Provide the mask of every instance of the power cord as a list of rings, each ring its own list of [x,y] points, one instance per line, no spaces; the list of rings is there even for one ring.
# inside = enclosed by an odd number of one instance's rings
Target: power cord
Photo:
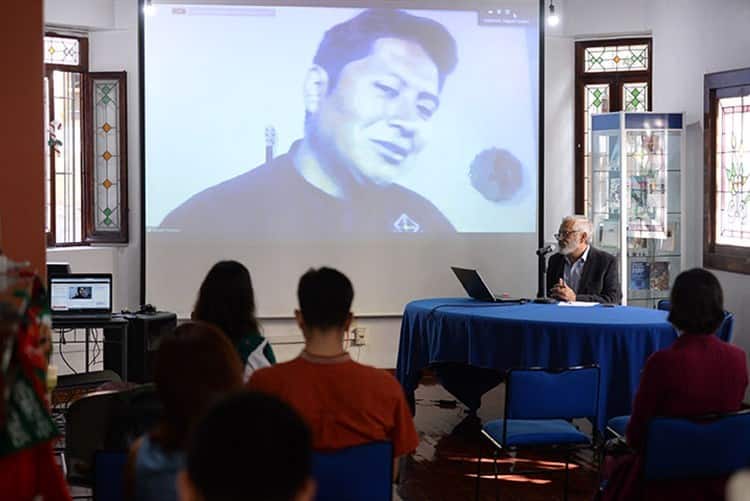
[[[62,345],[66,343],[65,338],[65,334],[66,330],[61,328],[60,333],[60,340],[58,343],[59,350],[59,354],[61,358],[70,371],[75,374],[79,374],[69,363],[63,354]]]
[[[90,362],[90,366],[94,366],[96,363],[98,358],[101,356],[102,352],[101,348],[99,344],[99,336],[98,329],[91,329],[94,344],[93,351],[93,356]]]

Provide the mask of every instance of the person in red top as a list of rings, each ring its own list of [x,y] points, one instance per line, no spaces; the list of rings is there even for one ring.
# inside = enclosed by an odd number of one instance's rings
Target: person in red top
[[[248,388],[277,396],[291,405],[305,420],[312,430],[313,448],[317,450],[333,450],[375,441],[388,441],[392,442],[394,459],[415,450],[419,441],[410,411],[400,384],[388,372],[354,362],[343,348],[343,339],[352,321],[351,305],[354,293],[350,280],[339,271],[325,267],[318,269],[311,269],[301,277],[298,288],[299,309],[295,311],[296,320],[305,337],[305,348],[298,357],[290,361],[256,371],[248,381]]]
[[[627,443],[636,453],[620,459],[605,490],[604,500],[636,499],[681,500],[724,499],[725,478],[652,482],[642,485],[642,463],[649,421],[656,416],[686,417],[740,410],[748,380],[746,354],[742,349],[722,341],[714,334],[723,321],[723,294],[719,283],[714,275],[704,269],[694,269],[681,273],[676,279],[671,295],[672,307],[668,319],[681,334],[669,348],[654,353],[647,360],[635,398],[632,413],[626,433]]]

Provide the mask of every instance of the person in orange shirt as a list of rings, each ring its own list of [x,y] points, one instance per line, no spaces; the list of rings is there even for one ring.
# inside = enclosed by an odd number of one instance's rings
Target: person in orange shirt
[[[415,450],[419,441],[410,411],[401,386],[394,377],[382,370],[354,362],[343,348],[343,341],[352,321],[350,309],[354,294],[352,284],[345,275],[334,269],[324,267],[319,269],[311,269],[301,277],[298,287],[299,309],[295,311],[296,320],[305,337],[305,348],[298,357],[290,361],[256,371],[248,381],[248,388],[278,396],[292,406],[305,420],[312,430],[314,450],[333,450],[376,441],[389,441],[393,444],[394,472],[398,458]]]

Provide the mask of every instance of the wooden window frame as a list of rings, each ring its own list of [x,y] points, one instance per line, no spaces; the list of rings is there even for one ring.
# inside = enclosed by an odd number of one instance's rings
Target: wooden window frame
[[[54,121],[54,94],[53,71],[61,71],[82,74],[81,110],[85,110],[87,106],[83,93],[83,84],[88,68],[88,38],[80,37],[52,32],[45,32],[45,37],[51,37],[71,39],[79,41],[79,65],[73,65],[44,63],[44,75],[47,79],[49,118]],[[56,158],[45,143],[46,153],[49,157],[50,165],[50,198],[49,202],[51,209],[49,231],[45,233],[47,247],[64,247],[79,246],[84,244],[83,221],[82,226],[81,242],[72,242],[56,243],[57,222],[56,205]],[[81,146],[82,156],[81,160],[82,170],[82,192],[86,191],[83,181],[83,173],[86,161],[84,153],[86,149],[89,138],[85,131],[81,131]],[[45,129],[50,125],[45,124]]]
[[[86,187],[83,191],[83,223],[82,227],[83,239],[86,243],[128,243],[128,219],[129,215],[128,206],[127,147],[127,103],[126,72],[89,72],[84,82],[84,93],[89,103],[93,103],[94,97],[93,80],[98,79],[118,80],[118,99],[120,111],[118,118],[119,136],[118,150],[120,163],[119,168],[119,192],[120,230],[116,232],[110,231],[97,231],[95,223],[96,216],[95,209],[95,169],[93,128],[94,120],[94,108],[91,104],[84,109],[84,121],[85,133],[90,139],[87,143],[85,151],[85,166],[82,178]]]
[[[721,244],[716,243],[716,190],[717,186],[716,173],[716,151],[717,143],[716,138],[717,128],[718,100],[725,97],[731,97],[734,91],[737,95],[750,94],[750,68],[735,70],[708,74],[704,76],[704,231],[703,267],[744,274],[750,274],[750,247],[745,247]]]
[[[73,39],[79,41],[79,65],[54,64],[44,63],[44,75],[48,78],[49,108],[49,116],[54,120],[54,96],[52,75],[54,71],[76,72],[81,74],[81,108],[82,112],[81,151],[81,239],[77,242],[56,243],[56,180],[55,155],[48,151],[50,162],[50,231],[46,232],[47,248],[59,248],[97,244],[120,244],[129,242],[129,232],[127,148],[127,97],[125,72],[89,72],[89,38],[51,32],[45,32],[45,37],[51,37]],[[95,166],[94,151],[93,109],[92,78],[118,79],[120,109],[118,126],[120,131],[119,142],[120,163],[119,172],[120,230],[115,232],[96,231],[94,207],[95,201],[94,170]]]
[[[592,84],[608,84],[610,97],[609,106],[609,112],[622,111],[622,102],[621,87],[623,83],[648,82],[648,95],[647,110],[652,111],[652,88],[653,47],[651,38],[620,38],[615,39],[581,41],[575,43],[575,107],[574,158],[575,214],[584,214],[586,209],[585,204],[586,187],[585,183],[584,132],[585,125],[584,120],[585,86]],[[620,46],[623,45],[648,45],[648,66],[646,70],[585,72],[585,49],[592,47]]]

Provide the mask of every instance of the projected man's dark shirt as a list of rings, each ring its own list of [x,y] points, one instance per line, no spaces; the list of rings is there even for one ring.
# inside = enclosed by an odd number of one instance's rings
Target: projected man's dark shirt
[[[198,193],[168,214],[161,224],[161,228],[176,229],[189,234],[230,238],[277,237],[281,236],[313,238],[341,233],[378,236],[378,234],[407,232],[436,233],[454,232],[455,228],[431,202],[413,191],[394,184],[383,187],[368,187],[350,199],[340,199],[329,195],[310,184],[300,175],[294,166],[291,153],[287,153],[260,167]]]

